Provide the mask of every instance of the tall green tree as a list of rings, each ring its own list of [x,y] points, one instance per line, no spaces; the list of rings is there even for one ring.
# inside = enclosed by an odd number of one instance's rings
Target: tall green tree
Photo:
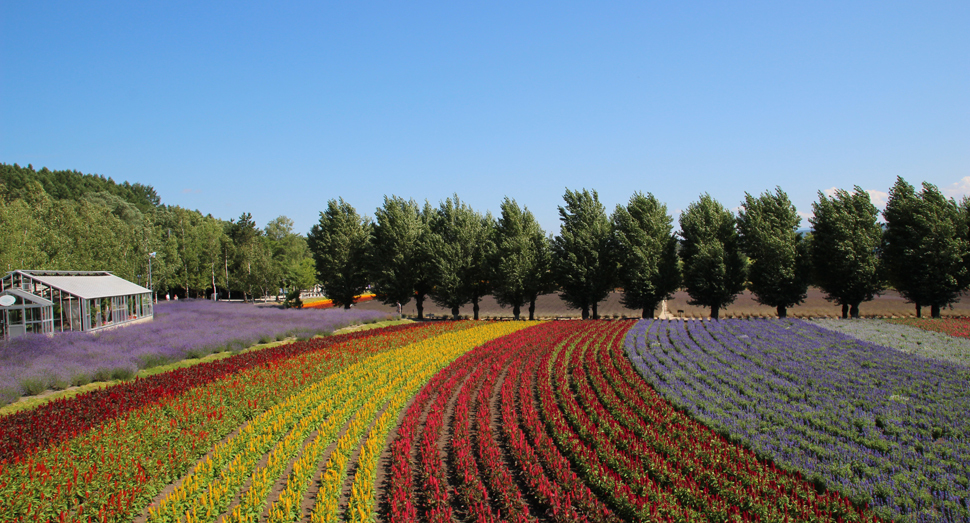
[[[512,307],[513,315],[516,320],[520,318],[521,308],[525,303],[529,303],[529,319],[534,320],[535,302],[538,296],[552,291],[553,284],[551,276],[551,245],[544,232],[528,208],[521,208],[514,199],[506,197],[501,204],[501,214],[496,225],[494,237],[495,247],[490,264],[493,268],[492,279],[494,296],[500,305]]]
[[[317,274],[326,295],[336,304],[349,309],[356,296],[362,294],[368,284],[368,273],[367,258],[370,246],[371,234],[371,224],[366,218],[362,218],[351,205],[341,198],[337,200],[329,200],[327,209],[320,213],[319,223],[313,226],[307,240],[311,252],[316,264]]]
[[[566,205],[558,208],[562,224],[560,235],[555,238],[553,244],[553,264],[555,276],[561,292],[561,298],[574,308],[582,309],[582,319],[588,319],[592,308],[594,319],[598,318],[597,303],[607,298],[613,288],[616,276],[616,263],[614,259],[610,223],[596,191],[572,191],[567,188],[564,198]]]
[[[721,308],[732,303],[743,289],[745,281],[746,260],[740,248],[735,218],[732,212],[705,193],[698,202],[692,202],[680,217],[682,243],[680,253],[683,264],[684,285],[690,297],[692,305],[710,306],[712,319],[717,319]]]
[[[883,214],[886,221],[886,229],[883,235],[882,254],[890,283],[908,300],[916,305],[918,317],[923,306],[930,306],[932,318],[939,318],[941,308],[955,302],[968,283],[968,271],[965,262],[970,251],[966,229],[966,220],[954,199],[946,199],[935,186],[924,182],[918,195],[913,187],[900,177],[890,191],[889,200]]]
[[[739,213],[737,221],[741,247],[751,262],[748,267],[748,286],[759,303],[775,307],[779,318],[787,317],[787,308],[803,302],[807,295],[809,272],[802,236],[797,231],[801,218],[785,192],[776,187],[774,194],[767,191],[757,198],[746,192],[743,208]]]
[[[414,200],[405,200],[399,196],[385,197],[383,206],[376,210],[371,253],[370,273],[375,292],[379,300],[388,305],[405,305],[415,298],[419,319],[423,319],[424,300],[433,286],[436,270],[433,256],[435,241],[429,223],[435,211],[427,203],[423,211]]]
[[[830,198],[820,191],[818,202],[813,203],[813,216],[809,220],[813,230],[810,243],[812,279],[826,295],[827,299],[842,306],[842,318],[859,318],[859,307],[862,302],[870,301],[884,289],[879,262],[879,251],[882,235],[882,228],[877,221],[878,209],[872,204],[868,193],[856,185],[852,194],[844,190],[839,190]]]
[[[481,298],[492,293],[492,279],[494,275],[494,268],[491,263],[495,250],[495,220],[489,211],[483,215],[476,213],[479,222],[476,231],[476,239],[472,256],[472,263],[468,271],[468,285],[473,311],[473,320],[479,320],[480,312],[480,302]]]
[[[623,288],[622,302],[626,307],[642,310],[642,318],[652,318],[656,307],[664,300],[670,298],[679,287],[681,280],[677,254],[677,240],[673,232],[672,218],[667,212],[667,207],[650,194],[635,192],[627,206],[617,205],[612,217],[613,231],[619,267],[618,279]]]
[[[272,257],[276,272],[279,276],[279,287],[286,290],[301,290],[313,286],[316,278],[312,278],[308,287],[301,287],[296,281],[303,265],[307,259],[312,266],[314,258],[308,247],[308,239],[293,231],[293,221],[285,216],[280,216],[270,221],[264,229],[265,235],[271,246]]]
[[[488,221],[455,195],[442,202],[431,218],[430,225],[431,231],[434,235],[437,247],[432,253],[437,277],[435,284],[430,294],[435,303],[450,310],[454,319],[459,319],[460,307],[475,299],[477,309],[477,301],[485,290],[482,285],[487,278],[485,259],[488,253],[491,233]]]
[[[231,221],[227,233],[234,246],[233,259],[229,261],[228,271],[230,278],[230,288],[244,293],[244,299],[255,298],[255,292],[263,286],[265,274],[261,269],[270,269],[268,261],[271,257],[268,251],[270,246],[263,240],[263,231],[257,227],[250,213],[243,213],[238,220]]]

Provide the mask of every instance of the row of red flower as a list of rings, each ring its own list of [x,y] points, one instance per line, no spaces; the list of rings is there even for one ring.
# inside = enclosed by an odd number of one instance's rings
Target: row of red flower
[[[116,418],[134,410],[249,368],[292,357],[299,354],[326,349],[340,343],[414,328],[414,325],[403,325],[379,330],[367,330],[313,339],[235,355],[230,357],[140,379],[93,391],[66,399],[58,399],[34,409],[11,414],[0,418],[0,463],[17,463],[36,450],[78,435],[96,425]],[[360,356],[351,349],[334,355],[338,357],[354,359]]]
[[[799,475],[782,471],[673,409],[636,374],[623,354],[623,339],[632,322],[557,322],[543,324],[488,343],[458,360],[425,386],[407,413],[392,446],[392,468],[389,481],[389,521],[450,521],[456,514],[471,522],[528,521],[537,516],[554,521],[789,521],[876,521],[871,515],[835,493],[820,494]],[[441,442],[449,436],[446,459],[442,457]],[[410,460],[416,447],[417,461]]]
[[[923,318],[903,318],[890,320],[891,322],[911,326],[930,331],[941,332],[956,337],[970,338],[970,318],[945,318],[941,319]]]

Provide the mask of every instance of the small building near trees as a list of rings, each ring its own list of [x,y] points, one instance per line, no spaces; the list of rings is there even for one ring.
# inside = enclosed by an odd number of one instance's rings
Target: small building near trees
[[[74,331],[91,332],[152,319],[154,311],[150,290],[105,271],[78,271],[18,270],[7,273],[0,281],[0,339],[10,339],[29,333],[47,333]]]

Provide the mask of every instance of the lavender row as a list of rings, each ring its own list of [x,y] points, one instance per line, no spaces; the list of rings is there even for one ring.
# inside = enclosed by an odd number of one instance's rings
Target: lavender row
[[[662,395],[700,420],[784,467],[802,472],[819,485],[838,490],[860,504],[869,504],[882,516],[901,521],[970,521],[970,418],[965,414],[970,411],[970,370],[962,366],[916,356],[863,341],[798,320],[723,320],[718,322],[642,320],[627,336],[626,350],[636,368]]]
[[[34,394],[48,388],[62,388],[94,381],[130,378],[141,368],[227,350],[237,351],[257,343],[283,339],[289,337],[307,338],[349,325],[383,319],[388,315],[382,312],[353,309],[303,310],[253,306],[249,304],[195,300],[158,303],[153,321],[92,334],[79,332],[58,334],[51,337],[44,335],[30,335],[0,343],[0,405],[8,403],[25,394]]]
[[[934,332],[907,325],[902,325],[880,320],[856,320],[818,319],[809,321],[813,324],[863,340],[921,356],[970,366],[970,339],[950,335],[940,332]]]

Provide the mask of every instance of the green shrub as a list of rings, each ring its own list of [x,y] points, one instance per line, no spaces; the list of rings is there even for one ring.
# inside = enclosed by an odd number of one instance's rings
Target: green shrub
[[[82,386],[91,383],[92,379],[90,375],[82,372],[71,375],[70,382],[71,386]]]
[[[50,375],[48,381],[48,388],[55,390],[62,390],[67,389],[69,385],[68,381],[64,378],[58,375]]]
[[[165,356],[156,354],[152,354],[144,356],[140,359],[140,367],[144,369],[148,369],[156,367],[170,363],[170,359]]]
[[[289,292],[286,295],[285,301],[283,303],[283,308],[288,309],[292,308],[301,309],[303,308],[303,303],[300,297],[301,290],[297,289]]]
[[[111,369],[101,367],[95,370],[90,379],[94,382],[100,382],[109,381],[111,378]]]
[[[125,380],[132,379],[135,374],[135,370],[129,367],[117,367],[113,369],[112,368],[110,376],[112,380]]]
[[[19,383],[23,395],[30,396],[39,394],[47,390],[47,383],[43,378],[34,376],[22,379]]]
[[[0,389],[0,406],[6,405],[11,403],[19,399],[20,395],[15,389],[5,387]]]

